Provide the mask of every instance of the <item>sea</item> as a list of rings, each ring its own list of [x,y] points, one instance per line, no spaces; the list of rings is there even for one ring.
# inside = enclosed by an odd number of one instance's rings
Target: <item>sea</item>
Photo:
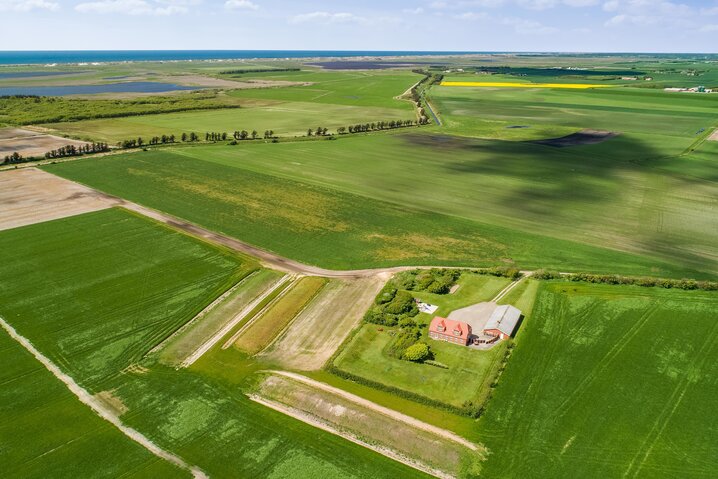
[[[333,57],[383,57],[406,56],[449,55],[471,54],[476,52],[438,51],[370,51],[312,50],[101,50],[93,50],[81,51],[0,51],[0,65],[61,64],[156,61],[191,61],[257,59],[279,59]]]

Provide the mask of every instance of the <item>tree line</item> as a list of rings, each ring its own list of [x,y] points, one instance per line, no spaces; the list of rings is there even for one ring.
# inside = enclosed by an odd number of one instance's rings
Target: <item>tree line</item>
[[[253,73],[261,73],[284,72],[289,72],[300,71],[300,68],[262,68],[258,69],[241,69],[221,71],[220,74],[227,75],[237,75]]]
[[[106,143],[97,143],[93,142],[77,146],[75,145],[69,145],[58,148],[45,153],[45,158],[50,159],[89,154],[109,151],[109,145]]]
[[[1,164],[6,165],[4,164],[9,164],[20,163],[27,160],[20,154],[17,152],[13,152],[12,154],[4,156]]]

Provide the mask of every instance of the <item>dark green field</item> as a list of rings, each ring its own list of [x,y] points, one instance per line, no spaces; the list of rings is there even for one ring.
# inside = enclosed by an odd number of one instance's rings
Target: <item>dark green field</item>
[[[312,184],[254,172],[240,167],[228,166],[226,158],[236,152],[243,154],[279,153],[280,149],[268,145],[249,149],[217,148],[151,152],[64,163],[45,167],[51,172],[197,223],[283,255],[309,263],[337,269],[343,269],[403,265],[465,265],[478,266],[513,263],[523,268],[542,268],[673,276],[698,276],[702,273],[655,259],[548,237],[415,208],[406,203],[388,203]],[[345,141],[287,145],[287,151],[294,151],[293,160],[302,160],[301,154],[308,158],[326,143],[338,153],[354,146],[356,139]],[[196,157],[212,157],[216,150],[218,161],[201,161]],[[413,188],[408,181],[404,188]]]
[[[248,400],[240,386],[251,369],[234,355],[229,364],[217,364],[208,358],[200,371],[177,370],[160,366],[146,353],[248,271],[253,263],[120,209],[112,209],[0,232],[0,277],[14,279],[4,283],[0,296],[0,315],[92,394],[107,390],[127,411],[121,417],[126,424],[137,429],[159,445],[205,471],[211,477],[270,477],[274,478],[417,477],[415,471],[354,444],[291,419]],[[38,432],[47,442],[30,446],[23,441],[0,448],[0,464],[15,467],[13,477],[46,477],[55,460],[57,477],[113,477],[119,468],[133,477],[169,477],[173,470],[135,447],[77,402],[42,370],[35,381],[32,376],[40,366],[2,335],[0,352],[14,357],[4,383],[18,386],[3,390],[1,407],[9,421],[0,426],[4,439],[35,431],[44,414],[55,414],[44,426],[51,427],[57,437]],[[52,445],[75,440],[82,440],[55,453],[48,452]],[[54,393],[49,409],[38,409],[40,399]],[[45,452],[49,453],[34,464],[21,462]],[[60,419],[74,422],[71,428],[60,423]],[[104,452],[90,457],[100,447]]]
[[[517,338],[518,344],[485,415],[479,422],[479,433],[491,452],[482,472],[483,477],[595,477],[696,478],[711,477],[718,466],[718,420],[714,414],[715,398],[718,393],[718,324],[716,316],[718,297],[713,293],[668,291],[652,288],[586,285],[573,283],[544,283],[539,290],[531,319],[523,324]]]

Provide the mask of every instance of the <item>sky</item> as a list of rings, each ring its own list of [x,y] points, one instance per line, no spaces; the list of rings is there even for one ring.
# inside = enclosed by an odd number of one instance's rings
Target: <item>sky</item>
[[[286,1],[270,0],[0,0],[0,18],[3,31],[0,50],[193,49],[264,49],[481,51],[622,52],[679,52],[718,53],[718,0],[686,0],[682,2],[654,0],[377,0],[320,2],[301,0]]]

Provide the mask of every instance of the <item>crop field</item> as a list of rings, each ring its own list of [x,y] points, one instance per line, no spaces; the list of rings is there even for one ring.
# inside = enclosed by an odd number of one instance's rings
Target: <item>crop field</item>
[[[267,269],[261,269],[250,274],[234,287],[228,296],[203,316],[194,318],[192,322],[187,328],[183,328],[175,337],[171,338],[161,350],[159,356],[161,362],[168,365],[177,366],[190,356],[197,348],[208,340],[226,324],[232,320],[234,315],[281,277],[281,273]]]
[[[298,280],[293,284],[273,303],[263,312],[251,324],[239,337],[234,344],[238,348],[250,354],[256,354],[271,343],[277,336],[305,307],[319,292],[327,283],[326,278],[316,277],[305,277]]]
[[[598,84],[570,83],[546,83],[524,82],[485,82],[463,81],[444,81],[439,85],[446,87],[467,87],[490,88],[541,88],[564,89],[578,89],[578,90],[609,87],[612,85]]]
[[[288,81],[311,82],[312,85],[280,88],[250,90],[237,90],[230,92],[230,95],[240,98],[271,100],[279,100],[289,102],[305,102],[366,107],[379,107],[400,110],[397,114],[412,115],[412,103],[394,99],[422,78],[419,74],[405,71],[378,71],[346,72],[311,70],[304,70],[296,72],[282,72],[242,75],[242,79],[284,80]]]
[[[245,273],[245,265],[234,256],[117,208],[1,232],[0,276],[13,279],[5,284],[0,295],[0,315],[86,389],[103,394],[122,415],[123,422],[148,436],[152,441],[198,467],[211,477],[263,476],[277,479],[295,477],[299,469],[309,477],[417,477],[414,470],[351,443],[300,423],[249,401],[235,385],[242,382],[245,372],[212,363],[201,372],[163,367],[142,356],[174,328],[187,321]],[[12,455],[40,454],[51,441],[72,439],[74,434],[83,434],[80,441],[45,455],[47,461],[57,460],[58,476],[77,477],[77,469],[68,469],[70,463],[92,473],[98,457],[90,455],[100,443],[103,448],[117,444],[114,457],[101,454],[108,467],[135,468],[121,471],[132,477],[168,477],[173,470],[124,444],[101,420],[76,416],[73,429],[60,422],[68,417],[59,411],[40,426],[55,431],[50,436],[44,428],[40,434],[48,442],[13,446]],[[70,403],[58,384],[50,392],[61,407],[72,413]],[[49,465],[41,461],[22,466],[29,476],[45,477],[48,470],[31,468]],[[2,397],[19,404],[28,399],[16,399],[16,392],[3,390]],[[27,429],[39,427],[27,416]],[[42,391],[42,384],[34,383],[33,394]],[[2,338],[2,355],[10,351]],[[7,369],[9,376],[22,369]],[[232,376],[231,384],[221,378]],[[94,232],[88,241],[87,230]],[[23,375],[29,382],[33,375]]]
[[[718,297],[715,293],[670,291],[654,288],[557,283],[541,283],[531,319],[524,322],[509,364],[479,425],[479,432],[490,452],[482,473],[483,478],[505,477],[507,470],[515,477],[532,476],[538,470],[548,477],[637,477],[666,478],[679,476],[689,478],[710,477],[718,466],[718,420],[714,413],[714,399],[717,394],[718,324],[716,320]]]
[[[284,407],[298,416],[327,425],[339,434],[345,434],[393,452],[418,464],[420,469],[437,471],[440,477],[470,477],[480,470],[480,463],[483,458],[483,451],[479,446],[468,444],[475,449],[470,449],[467,445],[444,437],[432,431],[391,416],[364,404],[356,402],[353,397],[337,391],[327,390],[306,380],[297,380],[296,376],[290,377],[278,374],[265,375],[257,387],[257,396],[262,399]]]
[[[414,119],[414,114],[410,109],[403,111],[388,107],[339,105],[308,102],[280,102],[272,101],[256,106],[250,105],[244,108],[206,110],[152,115],[129,116],[121,118],[97,119],[83,121],[46,124],[41,126],[63,134],[112,143],[127,139],[141,137],[147,140],[153,136],[174,135],[178,138],[184,133],[194,132],[204,139],[205,132],[227,132],[230,137],[235,130],[257,131],[260,139],[266,130],[273,130],[277,136],[301,136],[306,134],[308,128],[315,129],[319,127],[335,130],[339,127],[374,121],[385,121]]]
[[[481,402],[488,392],[488,388],[496,373],[497,368],[505,352],[506,341],[488,350],[476,350],[429,339],[428,328],[424,329],[422,341],[427,342],[434,353],[436,361],[446,365],[447,370],[426,364],[419,364],[391,357],[386,352],[393,339],[390,328],[383,328],[373,324],[364,324],[358,333],[351,338],[334,361],[334,366],[343,371],[389,386],[407,391],[460,408],[465,401]],[[507,279],[488,276],[464,275],[459,282],[461,286],[454,295],[435,295],[428,293],[411,292],[415,296],[439,307],[435,315],[444,316],[455,309],[490,300],[509,283]],[[415,320],[426,325],[434,315],[421,313]]]
[[[456,168],[448,173],[446,161],[437,164],[434,156],[436,144],[428,137],[390,135],[374,138],[370,144],[377,162],[383,154],[406,158],[393,147],[406,148],[411,144],[423,145],[423,138],[433,144],[415,148],[410,159],[414,166],[403,173],[402,187],[381,182],[391,177],[386,168],[401,170],[401,160],[374,170],[353,161],[360,144],[351,139],[310,144],[259,145],[255,148],[196,148],[149,152],[69,162],[45,167],[49,171],[215,230],[300,261],[337,269],[406,265],[494,265],[499,262],[514,263],[523,267],[672,276],[703,275],[694,270],[664,262],[654,257],[631,254],[525,232],[503,226],[494,225],[449,215],[443,200],[452,195],[453,208],[465,207],[470,212],[489,198],[485,193],[477,195],[477,181],[484,181],[487,189],[496,181],[477,172],[472,174],[461,167],[462,156],[454,157]],[[457,181],[454,189],[417,198],[414,194],[416,178],[411,173],[423,155],[427,163],[442,172],[436,179],[448,186],[452,178]],[[283,178],[279,175],[294,171],[319,172],[326,167],[328,157],[336,168],[342,165],[350,170],[329,174],[345,192],[311,182]],[[515,164],[516,187],[521,189],[534,180],[533,174],[519,171],[529,163]],[[271,176],[249,170],[251,158],[266,161],[266,171],[282,170]],[[613,194],[618,194],[612,178],[590,178],[587,172],[586,181],[599,182]],[[354,188],[348,181],[356,182],[366,181],[361,197],[347,191]],[[389,192],[377,195],[396,201],[389,203],[364,197],[384,188]],[[576,185],[555,184],[568,195],[577,195]],[[515,211],[516,199],[504,193],[505,209]],[[587,211],[571,206],[566,215],[574,218]],[[586,190],[585,208],[599,212]],[[546,211],[546,216],[535,210],[535,224],[555,213]],[[591,236],[607,229],[604,223],[591,230]],[[530,212],[539,205],[522,205],[521,211]],[[430,202],[436,210],[415,209]],[[339,145],[328,150],[321,148],[324,143]],[[557,168],[562,159],[551,156]],[[701,261],[701,268],[707,270],[711,264]],[[506,158],[521,158],[505,151]],[[307,165],[297,170],[292,162]],[[565,180],[575,182],[576,173]],[[366,154],[365,161],[370,163],[372,155]],[[457,194],[462,187],[467,194]],[[694,187],[692,195],[700,194]]]
[[[5,477],[42,478],[48,477],[48,471],[52,471],[52,477],[71,478],[80,475],[87,478],[119,476],[137,478],[172,477],[191,477],[189,474],[156,457],[123,435],[109,423],[98,417],[88,408],[77,400],[75,396],[39,362],[4,331],[0,331],[0,357],[3,367],[0,371],[0,409],[3,419],[0,425],[0,467]]]
[[[99,380],[126,367],[200,311],[204,306],[246,274],[245,264],[235,256],[221,251],[121,209],[110,209],[0,232],[0,250],[4,252],[0,264],[0,276],[15,279],[7,282],[0,293],[0,314],[23,335],[32,339],[36,347],[60,364],[71,365],[70,372],[88,380]]]
[[[331,280],[295,319],[285,332],[273,345],[260,355],[261,360],[279,364],[290,369],[311,370],[320,369],[339,347],[357,324],[386,280],[381,276],[354,280]]]
[[[7,171],[0,173],[0,204],[4,205],[0,212],[0,230],[9,229],[108,208],[114,205],[118,202],[81,185],[71,182],[35,168],[27,168],[11,171]]]

